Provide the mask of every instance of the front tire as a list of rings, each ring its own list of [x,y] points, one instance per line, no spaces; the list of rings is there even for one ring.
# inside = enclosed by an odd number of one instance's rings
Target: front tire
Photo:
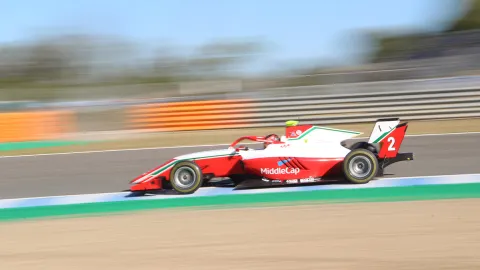
[[[193,193],[201,187],[203,183],[203,175],[201,170],[197,164],[191,161],[183,161],[176,164],[172,169],[170,173],[170,182],[174,190],[182,194],[189,194]]]
[[[352,151],[346,156],[343,162],[343,172],[347,180],[352,183],[357,184],[363,184],[367,183],[373,179],[377,175],[379,168],[378,161],[376,157],[371,151],[364,149],[359,148]]]

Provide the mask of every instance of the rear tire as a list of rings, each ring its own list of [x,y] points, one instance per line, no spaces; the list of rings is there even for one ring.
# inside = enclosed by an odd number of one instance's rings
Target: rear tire
[[[344,175],[349,182],[356,184],[363,184],[367,183],[373,179],[377,175],[379,168],[378,160],[374,154],[370,151],[362,148],[358,148],[351,151],[345,158],[342,166]]]
[[[172,169],[170,173],[170,182],[173,189],[178,192],[182,194],[189,194],[193,193],[201,187],[203,183],[203,175],[201,170],[197,164],[191,161],[183,161],[176,164]]]

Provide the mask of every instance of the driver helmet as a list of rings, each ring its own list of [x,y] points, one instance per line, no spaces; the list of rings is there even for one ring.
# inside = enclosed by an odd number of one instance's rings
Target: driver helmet
[[[266,141],[266,142],[263,143],[264,147],[265,148],[272,143],[276,141],[280,141],[280,137],[279,139],[278,135],[274,134],[270,134],[265,137]]]

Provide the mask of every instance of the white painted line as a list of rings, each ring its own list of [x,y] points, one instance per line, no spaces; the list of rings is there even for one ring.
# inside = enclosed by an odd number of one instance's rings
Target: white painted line
[[[383,178],[379,178],[376,180],[372,180],[375,181],[396,180],[403,179],[425,178],[434,178],[453,177],[472,177],[480,176],[480,173],[473,173],[471,174],[455,174],[435,175],[425,175],[413,176],[401,177]]]
[[[0,202],[6,202],[22,200],[29,199],[46,199],[61,198],[65,198],[89,196],[114,195],[126,195],[132,192],[127,191],[122,192],[97,193],[63,195],[45,196],[33,197],[11,198],[7,199],[0,199]],[[457,174],[435,175],[417,176],[401,177],[379,178],[373,181],[387,181],[408,179],[421,178],[427,178],[425,179],[434,178],[457,177],[480,177],[480,173],[476,173],[472,174]],[[202,187],[201,190],[211,190],[216,189],[216,187]],[[285,186],[281,187],[274,187],[278,190],[283,189],[288,189],[290,186]],[[160,195],[151,195],[154,196],[162,196]]]
[[[0,201],[4,202],[5,201],[6,202],[29,199],[44,199],[63,198],[72,197],[87,196],[106,195],[118,195],[127,194],[130,192],[126,191],[128,192],[120,192],[100,193],[96,193],[78,194],[62,195],[44,196],[32,197],[14,198],[4,199],[0,199]]]
[[[197,145],[175,146],[165,146],[159,147],[137,148],[116,149],[100,150],[85,151],[73,152],[60,152],[54,153],[34,154],[18,155],[4,156],[0,156],[0,158],[12,158],[25,157],[48,156],[61,155],[84,154],[104,153],[115,152],[140,151],[149,150],[171,149],[180,148],[190,148],[203,147],[226,146],[230,144],[212,144],[210,145]]]
[[[156,150],[166,149],[187,148],[199,148],[208,147],[225,146],[229,146],[231,143],[226,143],[222,144],[217,144],[195,145],[190,145],[168,146],[157,147],[139,148],[116,149],[102,150],[85,151],[73,152],[60,152],[54,153],[36,154],[16,155],[4,156],[0,156],[0,158],[17,158],[26,157],[49,156],[63,155],[84,154],[106,153],[113,152],[141,151]],[[461,132],[459,133],[446,133],[418,134],[414,134],[404,136],[406,137],[420,137],[443,136],[450,136],[471,135],[475,135],[480,134],[480,132]],[[350,140],[368,139],[368,137],[357,137]],[[259,144],[257,143],[242,143],[245,144]]]

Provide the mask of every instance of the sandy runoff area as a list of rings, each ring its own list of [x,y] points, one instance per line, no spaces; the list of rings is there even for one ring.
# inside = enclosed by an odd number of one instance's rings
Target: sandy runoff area
[[[299,205],[295,206],[199,210],[185,209],[159,210],[102,217],[92,217],[0,223],[0,269],[24,270],[29,269],[69,270],[102,269],[156,269],[228,270],[239,269],[308,269],[403,270],[424,269],[435,270],[450,269],[454,270],[480,269],[480,199],[410,202]]]

